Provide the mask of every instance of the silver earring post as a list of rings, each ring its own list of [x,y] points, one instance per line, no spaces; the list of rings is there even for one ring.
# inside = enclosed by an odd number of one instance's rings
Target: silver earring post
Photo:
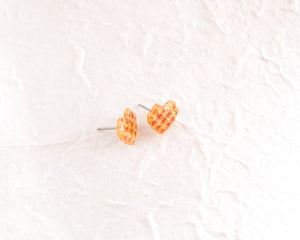
[[[146,110],[151,111],[149,110],[152,110],[147,107],[141,104],[139,104],[137,105],[145,109]]]
[[[107,127],[103,128],[97,128],[97,131],[101,131],[110,130],[115,130],[118,128],[116,127]]]
[[[101,128],[97,128],[97,131],[102,131],[111,130],[115,130],[118,128],[116,127],[105,127]],[[147,107],[141,104],[139,104],[137,105],[143,108],[148,111],[149,111],[152,110]]]

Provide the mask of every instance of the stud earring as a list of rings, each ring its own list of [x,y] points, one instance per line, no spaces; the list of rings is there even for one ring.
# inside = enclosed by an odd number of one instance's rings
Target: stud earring
[[[147,115],[147,121],[151,128],[157,132],[157,133],[162,134],[173,124],[177,115],[179,111],[179,109],[176,105],[174,101],[170,100],[168,102],[163,105],[162,106],[158,104],[153,105],[152,109],[150,109],[140,104],[137,104],[141,107],[149,111]]]
[[[106,130],[117,130],[117,134],[120,140],[129,145],[134,145],[136,137],[137,127],[136,114],[129,109],[125,109],[123,117],[118,119],[117,122],[117,127],[98,128],[97,130],[99,131]]]

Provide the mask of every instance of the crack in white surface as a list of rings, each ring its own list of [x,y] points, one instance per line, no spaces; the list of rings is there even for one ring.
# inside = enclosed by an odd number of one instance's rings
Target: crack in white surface
[[[287,75],[283,69],[283,68],[282,64],[275,59],[269,56],[267,56],[267,54],[265,50],[266,49],[262,49],[262,59],[266,61],[268,61],[274,64],[278,69],[278,71],[286,82],[292,89],[294,88],[294,84],[292,79],[288,76]]]
[[[153,235],[153,239],[156,240],[160,240],[159,236],[159,232],[157,228],[157,224],[154,217],[154,210],[150,212],[148,216],[148,217],[150,224]]]
[[[83,70],[85,61],[86,53],[86,51],[82,48],[77,45],[74,41],[70,40],[69,40],[72,44],[74,47],[76,54],[77,56],[78,54],[78,72],[81,77],[81,78],[88,89],[91,96],[94,97],[93,89],[91,84],[88,78],[85,74]]]

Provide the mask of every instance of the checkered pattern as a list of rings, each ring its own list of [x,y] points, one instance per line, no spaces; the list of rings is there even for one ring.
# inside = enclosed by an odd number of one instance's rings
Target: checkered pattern
[[[162,106],[157,104],[155,104],[149,112],[147,116],[147,121],[151,128],[155,130],[157,133],[162,134],[166,131],[175,120],[175,118],[177,115],[179,111],[179,109],[176,105],[174,101],[169,100],[167,103]]]
[[[125,144],[132,145],[135,143],[137,128],[136,114],[129,109],[125,109],[123,117],[118,119],[117,124],[117,134],[120,140],[124,142]]]

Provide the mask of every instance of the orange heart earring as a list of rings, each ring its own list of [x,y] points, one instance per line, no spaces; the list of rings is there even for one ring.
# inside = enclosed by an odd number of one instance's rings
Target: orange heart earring
[[[117,134],[120,140],[129,145],[134,145],[136,137],[137,130],[137,126],[136,115],[134,112],[129,109],[125,109],[123,117],[118,119],[117,122],[117,127],[100,128],[96,129],[99,131],[106,130],[117,130]]]
[[[157,133],[162,134],[173,124],[177,115],[179,111],[179,109],[176,105],[174,101],[170,100],[163,105],[162,106],[158,104],[153,105],[152,109],[150,109],[140,104],[137,104],[141,107],[149,111],[147,115],[147,121],[151,128],[157,132]]]

